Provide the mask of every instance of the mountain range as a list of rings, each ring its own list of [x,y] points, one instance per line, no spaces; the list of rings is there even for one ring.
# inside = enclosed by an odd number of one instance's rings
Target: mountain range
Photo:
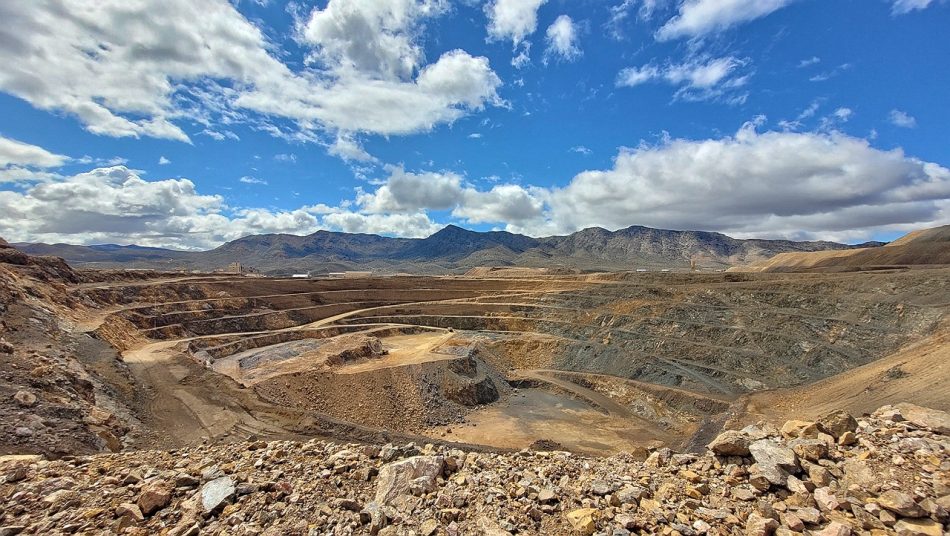
[[[18,243],[14,247],[28,254],[57,256],[76,266],[209,270],[220,269],[234,262],[270,274],[306,272],[322,273],[346,270],[370,270],[381,273],[460,273],[479,266],[516,266],[581,270],[686,269],[693,263],[704,269],[719,269],[762,261],[780,253],[839,250],[883,245],[875,242],[852,246],[833,242],[748,239],[736,239],[717,232],[664,230],[638,226],[612,231],[599,228],[588,228],[569,235],[537,238],[502,231],[478,232],[450,225],[426,238],[394,238],[375,235],[320,231],[304,236],[281,234],[250,235],[207,251],[182,251],[133,245],[98,245],[84,246],[64,244]]]

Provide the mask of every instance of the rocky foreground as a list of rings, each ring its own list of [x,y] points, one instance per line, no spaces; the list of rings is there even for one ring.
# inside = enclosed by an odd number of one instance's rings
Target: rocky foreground
[[[950,482],[950,414],[907,405],[887,406],[858,421],[840,411],[816,422],[790,421],[779,429],[762,424],[720,434],[704,454],[676,454],[667,449],[596,459],[561,452],[475,453],[441,447],[344,445],[322,442],[253,442],[169,451],[126,452],[48,461],[33,457],[7,458],[2,463],[0,534],[163,534],[179,536],[205,534],[378,534],[383,535],[490,534],[607,534],[653,533],[666,535],[733,534],[816,534],[827,535],[872,534],[947,535]]]

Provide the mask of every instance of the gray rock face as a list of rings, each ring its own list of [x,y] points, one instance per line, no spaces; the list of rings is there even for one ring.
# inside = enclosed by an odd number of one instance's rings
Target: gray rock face
[[[798,458],[793,450],[777,442],[766,439],[762,439],[749,444],[749,450],[757,465],[760,473],[772,484],[782,486],[786,485],[788,476],[799,473],[800,467]]]
[[[432,491],[436,486],[436,480],[442,472],[445,459],[441,456],[415,456],[386,465],[380,470],[375,501],[381,505],[388,505],[396,498],[409,492],[412,488],[416,487],[425,492]]]
[[[207,482],[201,489],[201,504],[205,512],[213,512],[224,506],[224,504],[234,496],[236,491],[234,482],[230,476],[223,476]]]
[[[722,456],[749,456],[750,452],[749,448],[751,439],[746,433],[740,431],[728,430],[716,437],[707,447],[716,454]]]

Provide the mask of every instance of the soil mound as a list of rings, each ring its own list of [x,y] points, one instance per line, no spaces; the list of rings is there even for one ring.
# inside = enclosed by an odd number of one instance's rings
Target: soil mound
[[[950,265],[950,225],[912,232],[893,242],[880,247],[801,253],[781,253],[765,261],[747,266],[729,269],[731,271],[785,272],[798,271],[834,271],[863,270],[915,266],[933,266]]]

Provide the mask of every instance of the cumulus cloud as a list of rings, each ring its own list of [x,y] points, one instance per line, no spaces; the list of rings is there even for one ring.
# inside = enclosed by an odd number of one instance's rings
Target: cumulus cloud
[[[655,38],[660,41],[665,41],[683,37],[696,37],[721,31],[740,24],[766,16],[790,4],[796,0],[683,0],[679,7],[678,14],[665,23],[656,33]]]
[[[892,9],[892,14],[897,15],[901,15],[909,13],[915,10],[923,10],[935,3],[935,0],[893,0]]]
[[[160,165],[166,165],[171,163],[171,161],[167,158],[164,156],[160,156],[158,163]]]
[[[370,213],[378,213],[401,212],[405,213],[416,212],[423,209],[434,210],[446,210],[458,205],[463,190],[462,177],[454,173],[427,172],[419,173],[406,172],[402,167],[391,167],[389,176],[381,186],[371,193],[359,192],[356,201],[363,211]]]
[[[335,71],[354,72],[371,77],[385,80],[410,78],[419,67],[423,57],[422,48],[416,41],[422,22],[427,18],[438,16],[447,10],[449,4],[444,0],[394,0],[386,2],[374,2],[362,0],[331,0],[324,9],[315,8],[301,31],[303,39],[319,48],[309,58]]]
[[[69,161],[69,157],[53,153],[41,147],[0,136],[0,183],[7,182],[24,182],[46,180],[58,177],[59,176],[46,170],[52,168],[57,168]]]
[[[547,47],[545,51],[545,62],[548,58],[553,57],[566,61],[572,61],[579,57],[582,53],[577,43],[579,38],[577,25],[573,21],[568,15],[560,15],[548,28],[546,32]]]
[[[539,8],[548,0],[493,0],[485,5],[485,12],[489,20],[488,29],[488,35],[491,40],[511,40],[515,47],[536,31],[537,27],[537,15]]]
[[[133,243],[141,245],[185,249],[205,249],[215,247],[224,242],[252,234],[275,233],[308,234],[320,229],[378,233],[401,236],[427,236],[441,227],[422,212],[411,214],[369,214],[352,212],[344,206],[330,207],[324,205],[306,206],[290,210],[276,210],[254,207],[229,207],[222,196],[200,194],[191,180],[183,178],[146,181],[135,171],[122,166],[95,169],[52,182],[36,184],[22,192],[0,191],[0,236],[12,241],[91,244],[100,243]],[[254,177],[244,177],[241,182],[258,183]]]
[[[390,235],[395,233],[402,237],[414,238],[427,237],[445,226],[434,222],[423,212],[408,214],[365,214],[347,211],[340,211],[323,216],[323,222],[330,229],[351,233],[385,234]]]
[[[4,20],[0,61],[9,67],[0,71],[0,89],[27,101],[39,109],[71,113],[92,133],[113,136],[151,137],[190,141],[178,123],[189,119],[205,127],[200,132],[220,140],[235,134],[216,125],[260,121],[261,116],[291,120],[303,131],[321,130],[386,134],[403,134],[428,130],[490,104],[501,103],[495,90],[502,84],[484,57],[474,57],[461,50],[448,51],[427,65],[417,41],[421,21],[444,11],[444,2],[433,0],[370,2],[363,0],[330,0],[325,9],[315,9],[298,30],[302,44],[313,49],[306,67],[295,71],[282,62],[263,33],[225,0],[105,0],[91,4],[77,0],[0,3],[0,19]]]
[[[441,211],[451,211],[452,216],[474,223],[497,222],[509,224],[537,218],[541,216],[543,208],[542,189],[527,189],[519,185],[509,184],[499,184],[486,191],[481,191],[465,183],[462,176],[451,172],[433,172],[411,173],[400,167],[391,167],[389,177],[373,192],[358,192],[356,202],[362,212],[373,214],[402,213],[417,213],[428,210]]]
[[[889,114],[889,121],[894,125],[903,128],[915,128],[917,124],[916,118],[901,110],[893,109]]]
[[[515,227],[528,232],[569,232],[592,225],[615,229],[637,224],[664,228],[717,230],[740,236],[777,236],[804,238],[867,235],[869,230],[950,223],[950,169],[907,156],[900,150],[883,151],[871,147],[866,140],[835,133],[757,132],[754,125],[748,124],[731,137],[705,140],[670,139],[658,145],[645,145],[620,151],[611,169],[586,171],[576,175],[566,187],[550,191],[544,218]]]
[[[617,87],[633,87],[653,81],[662,81],[679,88],[675,97],[687,100],[705,100],[721,97],[730,92],[743,87],[748,82],[748,75],[737,76],[737,70],[748,62],[735,57],[729,56],[718,58],[692,58],[682,63],[670,63],[665,65],[647,64],[640,67],[631,67],[620,70],[616,80]]]

